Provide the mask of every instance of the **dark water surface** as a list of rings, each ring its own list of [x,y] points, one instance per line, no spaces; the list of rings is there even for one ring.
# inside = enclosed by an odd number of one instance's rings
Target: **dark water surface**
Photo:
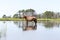
[[[19,21],[21,22],[17,21],[0,21],[0,40],[60,40],[60,22],[58,21],[41,21],[37,23],[37,26],[34,31],[33,27],[32,30],[30,26],[29,28],[26,29],[28,30],[24,30],[24,26],[23,28],[24,24],[23,23],[25,22]],[[30,23],[29,25],[32,25],[30,24],[34,25],[35,24]],[[28,29],[30,28],[30,30]]]

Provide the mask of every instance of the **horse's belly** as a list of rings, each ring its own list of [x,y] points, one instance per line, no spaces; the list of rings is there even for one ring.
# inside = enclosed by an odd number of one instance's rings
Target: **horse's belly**
[[[28,20],[32,20],[33,19],[29,17]]]
[[[36,17],[27,17],[28,20],[31,20]]]

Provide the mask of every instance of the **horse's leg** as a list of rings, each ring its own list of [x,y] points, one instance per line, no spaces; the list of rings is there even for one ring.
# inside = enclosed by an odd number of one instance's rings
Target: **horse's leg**
[[[37,25],[37,19],[34,19],[35,25],[36,27]]]
[[[28,20],[26,20],[26,25],[28,28]]]

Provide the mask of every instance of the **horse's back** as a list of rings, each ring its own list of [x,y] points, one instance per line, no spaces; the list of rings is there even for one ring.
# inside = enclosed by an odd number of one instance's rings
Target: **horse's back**
[[[32,20],[32,19],[37,17],[32,16],[28,16],[27,18],[28,20]]]

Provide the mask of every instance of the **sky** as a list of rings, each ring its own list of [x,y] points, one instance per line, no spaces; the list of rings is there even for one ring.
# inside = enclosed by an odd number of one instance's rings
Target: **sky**
[[[30,9],[30,8],[35,10],[37,14],[40,13],[42,13],[46,11],[46,10],[49,11],[60,12],[60,0],[0,0],[0,16],[1,18],[4,14],[8,16],[12,16],[20,10],[24,9],[27,10],[25,9]]]

